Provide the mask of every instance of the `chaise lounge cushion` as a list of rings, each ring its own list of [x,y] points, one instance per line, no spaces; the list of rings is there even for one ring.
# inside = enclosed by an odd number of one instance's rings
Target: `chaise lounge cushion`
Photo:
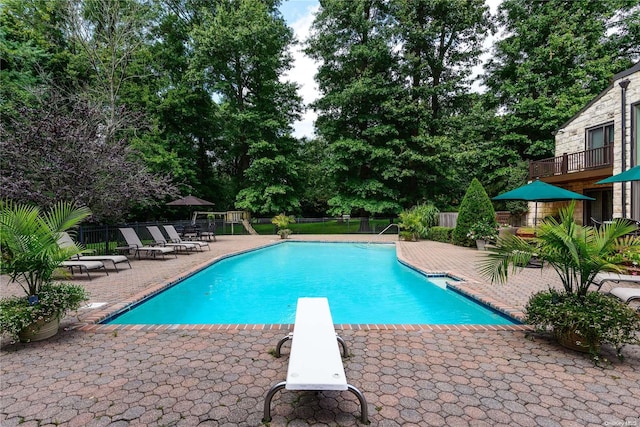
[[[610,290],[610,294],[615,296],[624,302],[627,303],[636,299],[640,300],[640,288],[629,288],[617,287]]]

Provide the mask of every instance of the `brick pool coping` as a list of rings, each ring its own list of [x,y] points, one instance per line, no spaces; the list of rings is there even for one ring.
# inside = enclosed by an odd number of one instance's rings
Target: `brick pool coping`
[[[139,303],[173,286],[177,283],[210,266],[224,259],[237,255],[250,252],[283,243],[276,241],[253,248],[223,255],[195,266],[160,283],[154,284],[130,297],[116,303],[109,304],[84,316],[82,322],[70,325],[70,329],[88,332],[101,332],[112,333],[116,331],[155,331],[195,330],[216,331],[267,330],[276,330],[289,331],[293,330],[293,324],[139,324],[131,325],[101,324],[106,320],[116,316],[122,311]],[[413,264],[403,254],[400,247],[394,243],[385,242],[396,246],[396,255],[399,262],[427,276],[448,277],[453,280],[447,283],[447,287],[518,322],[522,322],[524,315],[521,310],[498,301],[476,290],[465,287],[467,281],[461,275],[450,272],[435,271],[426,271]],[[490,331],[533,331],[532,327],[524,324],[504,325],[487,325],[429,324],[335,324],[335,328],[339,330],[414,331],[475,331],[479,332]]]

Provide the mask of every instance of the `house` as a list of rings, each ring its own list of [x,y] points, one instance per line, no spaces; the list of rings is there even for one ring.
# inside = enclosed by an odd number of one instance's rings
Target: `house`
[[[576,221],[589,225],[592,218],[598,221],[605,221],[614,218],[629,218],[640,220],[640,182],[633,182],[609,184],[595,184],[600,180],[624,171],[640,163],[640,62],[632,67],[613,76],[611,84],[593,100],[557,130],[555,137],[555,158],[530,162],[529,179],[539,178],[543,181],[597,199],[593,201],[578,202],[576,206]],[[566,205],[566,202],[538,204],[538,217],[542,218],[556,213],[559,206]],[[528,222],[533,224],[533,218],[529,218]]]

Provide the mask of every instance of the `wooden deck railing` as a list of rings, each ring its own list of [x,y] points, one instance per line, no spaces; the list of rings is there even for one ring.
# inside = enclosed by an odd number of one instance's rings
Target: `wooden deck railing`
[[[529,179],[559,175],[588,170],[611,167],[613,160],[613,143],[604,147],[597,148],[568,154],[566,153],[561,156],[535,161],[529,161]]]

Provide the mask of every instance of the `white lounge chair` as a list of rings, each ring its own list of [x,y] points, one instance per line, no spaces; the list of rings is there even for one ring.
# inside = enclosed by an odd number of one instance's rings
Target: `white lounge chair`
[[[157,245],[176,248],[178,250],[183,250],[188,253],[188,252],[193,250],[200,249],[200,246],[193,243],[172,243],[167,241],[164,236],[160,230],[157,226],[146,226],[152,237]]]
[[[72,260],[85,261],[100,261],[104,263],[106,261],[110,262],[117,273],[118,271],[117,264],[126,262],[131,269],[131,265],[128,258],[123,255],[76,255],[70,259]],[[69,234],[63,231],[58,238],[58,244],[61,248],[77,246]]]
[[[197,245],[201,248],[205,246],[210,250],[209,243],[204,241],[192,241],[194,240],[184,241],[182,240],[179,234],[173,225],[163,225],[164,228],[169,238],[172,243],[189,243]]]
[[[88,261],[70,260],[68,261],[63,261],[60,265],[69,269],[72,275],[74,274],[74,269],[78,269],[82,274],[82,272],[86,273],[89,279],[91,280],[91,277],[89,273],[90,270],[98,270],[102,269],[108,276],[108,272],[104,264],[100,261]]]
[[[640,300],[640,288],[631,288],[617,287],[612,289],[609,293],[615,296],[627,304],[632,301],[636,300]]]
[[[592,283],[596,285],[599,291],[606,282],[612,282],[617,283],[621,282],[640,283],[640,276],[632,275],[628,275],[606,272],[599,272],[595,277]]]
[[[348,390],[356,395],[361,405],[361,421],[368,425],[368,409],[365,397],[357,388],[347,383],[327,298],[298,298],[297,308],[286,381],[275,384],[269,391],[265,399],[263,421],[268,423],[271,419],[271,401],[276,392],[282,389],[293,390],[321,391],[328,390]]]
[[[592,282],[600,290],[603,285],[607,282],[621,283],[620,282],[636,283],[640,284],[640,276],[632,275],[625,275],[613,273],[606,273],[598,273]],[[635,300],[640,300],[640,288],[617,287],[610,289],[609,293],[626,303]]]
[[[176,258],[177,256],[173,247],[159,246],[147,246],[143,245],[139,238],[137,234],[133,228],[119,228],[119,229],[127,244],[129,249],[134,251],[134,257],[136,254],[140,260],[140,252],[144,252],[151,255],[155,258],[157,254],[161,254],[163,256],[171,252]]]

